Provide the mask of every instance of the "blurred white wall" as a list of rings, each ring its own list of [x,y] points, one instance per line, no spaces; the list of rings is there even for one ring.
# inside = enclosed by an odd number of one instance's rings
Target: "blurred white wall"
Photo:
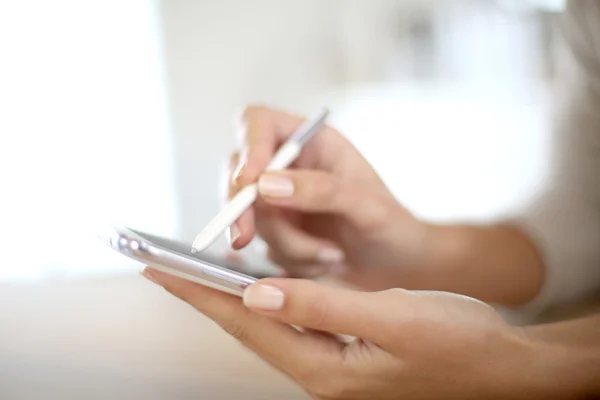
[[[4,261],[0,267],[0,279],[41,279],[52,273],[82,274],[112,271],[133,265],[100,250],[91,234],[93,229],[106,223],[124,222],[169,235],[176,231],[177,220],[175,211],[171,143],[160,42],[157,9],[153,3],[143,0],[88,2],[72,0],[0,2],[0,179],[2,190],[0,202],[0,241],[11,245],[3,246]]]
[[[500,9],[493,3],[470,0],[417,2],[384,0],[372,1],[323,1],[281,2],[277,0],[200,2],[182,0],[162,2],[165,57],[170,85],[169,97],[174,142],[178,203],[182,239],[191,240],[219,209],[218,187],[224,178],[219,172],[235,145],[231,121],[236,108],[249,103],[265,103],[303,114],[325,103],[333,109],[332,119],[363,151],[386,178],[393,190],[417,212],[436,219],[490,219],[517,206],[529,194],[532,182],[542,177],[546,147],[546,80],[539,22],[532,13],[516,14]]]
[[[234,146],[230,117],[236,108],[250,102],[264,102],[304,114],[324,104],[333,108],[332,120],[358,145],[402,201],[421,216],[441,220],[494,218],[518,206],[543,174],[547,127],[546,79],[537,62],[541,52],[534,14],[510,14],[482,1],[319,0],[123,1],[40,1],[0,2],[0,107],[0,173],[3,195],[0,201],[0,238],[5,245],[1,293],[0,398],[131,398],[135,397],[185,399],[206,396],[232,398],[243,392],[246,398],[304,398],[297,389],[241,348],[205,318],[135,275],[139,265],[77,236],[89,223],[111,218],[189,241],[219,208],[220,167]],[[25,271],[42,278],[50,272],[92,275],[17,284],[12,282]],[[92,274],[116,270],[124,273],[102,278]],[[218,355],[218,362],[209,362],[207,357]]]
[[[237,1],[142,1],[88,3],[65,0],[54,2],[2,2],[0,100],[6,116],[0,121],[2,177],[7,195],[2,199],[0,238],[13,241],[6,266],[0,267],[0,276],[40,278],[49,273],[87,273],[129,268],[132,263],[95,244],[87,234],[100,222],[120,222],[189,241],[220,208],[219,189],[227,156],[235,146],[231,115],[247,103],[265,103],[303,114],[325,104],[333,109],[332,119],[369,157],[386,178],[393,190],[417,212],[437,218],[472,217],[489,217],[514,204],[513,200],[539,171],[543,158],[543,110],[545,95],[539,22],[532,13],[516,14],[498,8],[494,3],[471,0],[438,1],[374,0],[281,2],[277,0]],[[446,192],[456,192],[455,206],[431,200],[447,184]],[[43,237],[34,244],[38,250],[24,259],[31,243],[10,240],[17,235]],[[446,140],[445,151],[432,158],[396,157],[404,151],[409,155],[430,153]],[[496,185],[495,196],[483,199],[474,192],[480,184]],[[482,161],[493,163],[473,177],[463,170]],[[439,165],[450,165],[455,170],[452,178],[435,175]],[[520,155],[531,154],[532,160],[514,160],[514,148],[521,148]],[[498,141],[494,149],[483,144],[487,139]],[[400,171],[416,171],[409,181]],[[223,238],[214,249],[225,247]]]

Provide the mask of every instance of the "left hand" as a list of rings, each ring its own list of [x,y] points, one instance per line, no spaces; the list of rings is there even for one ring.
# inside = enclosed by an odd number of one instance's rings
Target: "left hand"
[[[510,327],[490,306],[467,297],[441,292],[422,292],[397,289],[375,292],[363,292],[331,287],[308,280],[276,278],[264,279],[245,289],[243,301],[233,296],[147,268],[144,275],[213,320],[267,362],[290,377],[315,399],[377,399],[530,398],[533,394],[528,387],[544,387],[545,376],[539,376],[531,367],[535,360],[533,346],[523,331]],[[335,333],[359,338],[348,343],[340,340]],[[307,328],[300,330],[292,326]]]

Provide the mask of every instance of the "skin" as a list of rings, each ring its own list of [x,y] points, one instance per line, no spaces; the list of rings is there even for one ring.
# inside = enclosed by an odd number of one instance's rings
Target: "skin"
[[[300,117],[266,107],[248,107],[241,115],[238,122],[241,151],[231,156],[231,175],[228,197],[232,197],[247,184],[258,181],[262,197],[232,226],[232,248],[243,248],[258,234],[267,244],[269,257],[294,277],[314,276],[315,272],[323,274],[334,274],[340,279],[361,289],[382,290],[393,288],[440,290],[459,293],[485,301],[510,306],[523,304],[535,297],[543,283],[544,267],[537,250],[529,238],[516,228],[508,226],[476,226],[438,225],[418,220],[394,198],[378,175],[352,144],[334,128],[326,127],[307,143],[292,168],[282,172],[264,173],[265,168],[274,153],[302,121]],[[267,190],[274,178],[287,178],[293,186],[293,194],[283,197],[270,195]],[[323,260],[318,255],[336,248],[343,260]]]
[[[519,328],[509,326],[485,301],[513,305],[522,304],[536,296],[543,282],[543,264],[533,243],[521,231],[509,226],[441,226],[418,220],[395,200],[379,177],[362,156],[342,135],[330,126],[316,135],[303,150],[296,163],[286,171],[264,173],[264,169],[275,150],[303,120],[298,117],[262,107],[250,107],[243,114],[239,122],[242,150],[231,158],[232,175],[229,198],[248,183],[257,181],[261,195],[253,207],[243,214],[230,230],[232,248],[244,248],[257,234],[268,244],[268,255],[292,277],[263,279],[245,289],[242,299],[147,268],[144,275],[216,322],[256,354],[296,382],[314,399],[470,399],[591,398],[600,395],[600,317],[549,325]],[[348,289],[296,278],[316,273],[334,275],[352,285]],[[356,339],[342,341],[342,334]]]
[[[596,398],[600,393],[600,345],[599,335],[600,319],[578,321],[575,325],[553,325],[524,329],[510,327],[489,305],[467,297],[450,293],[394,289],[376,292],[367,292],[329,286],[304,279],[269,278],[260,281],[245,289],[243,302],[237,297],[147,268],[144,275],[213,320],[265,361],[292,379],[314,399],[476,399],[524,399],[541,398],[564,399]],[[590,326],[595,327],[595,337],[588,336],[586,342],[573,345],[573,332],[582,329],[589,331]],[[335,334],[348,335],[357,339],[343,341]]]

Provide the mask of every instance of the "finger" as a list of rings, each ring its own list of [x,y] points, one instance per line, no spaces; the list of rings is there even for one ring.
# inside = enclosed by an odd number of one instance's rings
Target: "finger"
[[[348,267],[343,262],[324,265],[325,264],[315,264],[296,262],[285,257],[272,249],[267,250],[267,258],[277,265],[281,272],[280,276],[290,278],[315,278],[327,276],[346,279]]]
[[[226,261],[235,265],[239,267],[245,267],[246,263],[243,257],[238,253],[234,251],[226,251],[224,257]]]
[[[229,227],[229,242],[232,248],[238,250],[243,248],[250,243],[255,235],[255,223],[254,225],[255,217],[255,209],[251,206],[241,214],[239,218]]]
[[[398,321],[393,314],[403,310],[402,295],[396,295],[391,302],[391,297],[385,292],[368,293],[327,286],[309,280],[297,279],[266,278],[246,288],[243,297],[245,305],[253,310],[281,321],[301,327],[364,338],[380,345],[389,343],[390,336],[394,336],[394,323]]]
[[[344,253],[333,244],[323,239],[314,237],[308,234],[295,226],[285,218],[279,214],[267,214],[256,220],[256,229],[259,235],[270,248],[287,260],[286,264],[292,263],[313,264],[331,264],[341,262],[344,258]]]
[[[366,229],[375,228],[388,221],[388,217],[397,204],[392,197],[378,189],[367,189],[363,186],[340,180],[337,176],[329,172],[313,170],[285,170],[265,173],[260,176],[258,186],[262,199],[269,204],[305,212],[320,213],[329,213],[342,215],[358,227]]]
[[[152,281],[164,287],[167,291],[191,305],[203,314],[210,318],[241,342],[276,367],[294,377],[311,372],[304,369],[318,368],[319,364],[331,362],[341,353],[342,346],[338,341],[329,339],[324,336],[305,334],[290,326],[251,312],[237,297],[188,281],[166,274],[151,268],[146,268],[143,273],[150,275]]]
[[[268,247],[266,254],[267,258],[279,267],[285,268],[286,269],[303,267],[308,265],[305,261],[291,260],[271,247]]]
[[[238,186],[234,184],[235,179],[242,165],[240,160],[241,158],[240,152],[236,151],[230,157],[227,172],[227,179],[228,187],[226,199],[230,199],[238,190],[239,192]]]
[[[318,278],[323,276],[327,274],[328,270],[327,266],[317,265],[292,265],[276,261],[277,257],[268,257],[276,265],[279,270],[280,274],[278,276],[285,278],[296,278],[309,279]]]
[[[274,264],[279,267],[285,269],[305,265],[305,263],[291,262],[284,256],[273,249],[269,247],[266,252],[266,258]]]
[[[241,249],[250,243],[255,235],[254,218],[254,207],[252,205],[240,215],[240,217],[227,229],[227,236],[230,246],[235,249]],[[230,158],[229,163],[227,182],[226,202],[232,199],[239,191],[240,187],[234,183],[235,176],[240,169],[241,157],[239,152],[234,152]]]
[[[304,119],[284,112],[259,106],[252,106],[247,108],[241,113],[237,122],[238,127],[238,131],[244,152],[242,156],[245,160],[241,169],[236,178],[236,183],[241,186],[255,182],[261,172],[265,170],[274,153],[281,143],[291,135],[302,123]]]

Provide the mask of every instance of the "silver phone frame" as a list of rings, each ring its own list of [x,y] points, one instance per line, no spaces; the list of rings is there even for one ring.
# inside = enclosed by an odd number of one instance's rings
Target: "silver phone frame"
[[[245,288],[259,279],[218,265],[211,262],[176,253],[140,236],[128,227],[113,227],[107,236],[102,238],[105,243],[118,252],[160,271],[225,292],[241,297]]]

